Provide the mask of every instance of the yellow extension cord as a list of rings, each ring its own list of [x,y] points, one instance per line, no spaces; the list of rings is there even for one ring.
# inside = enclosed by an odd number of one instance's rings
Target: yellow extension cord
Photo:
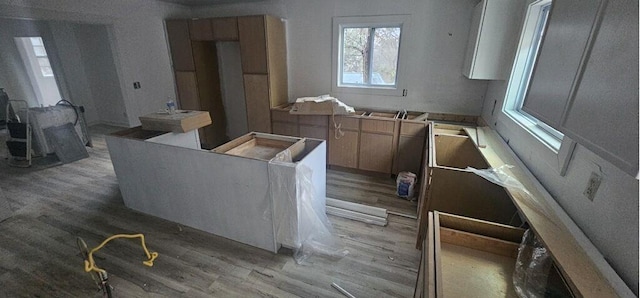
[[[98,246],[92,249],[88,254],[88,260],[85,260],[84,263],[85,268],[83,269],[87,272],[94,271],[102,273],[106,273],[106,271],[96,266],[92,255],[106,245],[109,241],[120,238],[127,238],[131,239],[136,238],[141,238],[141,245],[148,259],[149,260],[143,261],[143,264],[150,267],[153,266],[153,262],[158,256],[158,252],[151,252],[147,249],[144,238],[144,234],[118,234],[111,236],[105,240]]]

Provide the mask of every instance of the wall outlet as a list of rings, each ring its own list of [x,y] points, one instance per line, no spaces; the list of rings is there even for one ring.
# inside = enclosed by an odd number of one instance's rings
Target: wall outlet
[[[596,172],[592,172],[590,178],[589,178],[587,186],[583,193],[583,195],[587,197],[590,201],[593,201],[595,197],[597,191],[601,183],[602,179],[601,175],[597,174]]]

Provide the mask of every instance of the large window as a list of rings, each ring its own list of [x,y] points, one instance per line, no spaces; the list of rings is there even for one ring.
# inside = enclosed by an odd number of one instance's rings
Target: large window
[[[526,129],[556,152],[559,150],[563,138],[563,134],[523,111],[522,108],[527,92],[538,53],[544,34],[549,13],[551,6],[551,0],[541,0],[531,3],[528,9],[510,79],[503,108],[503,112]]]
[[[401,88],[402,73],[401,61],[402,57],[401,50],[401,42],[404,35],[407,22],[407,16],[378,16],[374,17],[342,17],[334,18],[334,35],[335,39],[334,54],[334,91],[345,92],[399,95],[406,95],[405,90]]]
[[[33,49],[42,74],[45,77],[51,77],[54,75],[41,37],[31,37],[29,39]]]

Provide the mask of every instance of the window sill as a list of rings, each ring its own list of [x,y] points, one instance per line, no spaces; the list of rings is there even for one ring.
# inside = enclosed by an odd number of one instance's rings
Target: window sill
[[[562,145],[562,140],[559,140],[554,136],[542,128],[522,114],[512,110],[503,111],[508,117],[541,142],[552,151],[557,155]]]

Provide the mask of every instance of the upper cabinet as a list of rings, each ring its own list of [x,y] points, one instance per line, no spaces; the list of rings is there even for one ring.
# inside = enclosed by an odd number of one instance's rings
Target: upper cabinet
[[[247,16],[247,17],[238,17],[238,26],[243,73],[256,74],[267,74],[267,56],[265,16]]]
[[[638,29],[638,2],[622,0],[596,1],[567,0],[553,3],[546,35],[543,40],[541,51],[534,69],[530,90],[525,100],[523,109],[537,117],[629,174],[638,177],[638,121],[639,117],[638,74]]]
[[[188,20],[166,20],[166,28],[168,40],[170,47],[174,71],[195,71],[195,67],[192,52],[192,47],[190,37]]]
[[[521,24],[525,1],[517,0],[483,0],[474,7],[463,69],[463,75],[470,79],[489,80],[507,80],[513,58],[514,50],[518,40],[519,29]]]

